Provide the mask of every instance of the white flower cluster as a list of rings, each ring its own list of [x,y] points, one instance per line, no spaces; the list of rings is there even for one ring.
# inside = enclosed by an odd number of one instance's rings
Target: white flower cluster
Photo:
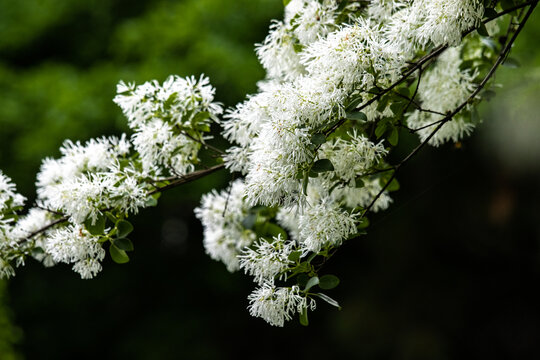
[[[392,201],[389,193],[398,187],[387,181],[393,178],[385,161],[389,151],[385,144],[395,145],[404,122],[419,133],[421,140],[436,146],[449,140],[456,141],[473,130],[474,125],[467,118],[469,106],[451,121],[445,122],[435,136],[431,135],[449,113],[468,100],[475,88],[476,71],[464,70],[462,36],[480,24],[484,13],[483,1],[477,0],[374,0],[369,2],[328,0],[290,0],[286,4],[284,21],[274,21],[264,42],[255,48],[267,76],[259,85],[259,92],[226,113],[222,135],[233,144],[224,157],[225,165],[229,170],[242,173],[243,179],[232,182],[226,190],[205,195],[195,213],[204,226],[204,248],[211,258],[223,262],[229,271],[243,270],[253,277],[258,286],[248,298],[250,314],[261,317],[273,325],[281,326],[295,314],[305,315],[317,305],[311,296],[317,296],[333,305],[338,304],[323,294],[309,291],[319,283],[318,268],[310,261],[327,257],[346,240],[357,235],[366,223],[366,212],[386,209]],[[118,262],[127,262],[124,247],[128,251],[132,246],[117,234],[127,215],[155,202],[149,195],[160,190],[157,185],[192,172],[199,161],[198,152],[209,137],[210,126],[222,112],[221,104],[214,102],[215,90],[204,75],[197,79],[171,76],[163,84],[153,81],[138,85],[119,82],[114,100],[122,109],[134,134],[129,141],[126,136],[94,139],[83,144],[66,141],[60,150],[62,158],[44,160],[37,179],[37,206],[16,223],[17,211],[24,201],[8,178],[0,172],[0,276],[13,275],[13,264],[18,265],[30,254],[48,265],[67,262],[83,278],[93,278],[100,270],[105,254],[102,243],[110,241],[111,256]],[[413,62],[438,45],[446,49],[435,62],[409,78],[410,83],[398,81]],[[416,100],[404,95],[414,83],[418,79]],[[107,229],[105,216],[116,225]],[[304,285],[299,275],[310,278]]]
[[[369,140],[365,135],[358,134],[355,130],[348,134],[348,139],[340,138],[336,138],[332,141],[326,142],[322,147],[321,151],[327,158],[331,160],[334,166],[334,172],[340,178],[348,182],[352,182],[358,175],[368,172],[369,169],[382,160],[384,156],[388,153],[381,142],[375,144]]]
[[[228,195],[228,201],[243,209],[235,221],[214,218],[223,211],[224,194],[213,193],[204,197],[202,207],[196,211],[205,226],[205,246],[213,258],[225,261],[229,270],[241,267],[261,286],[250,295],[250,314],[262,317],[273,325],[281,325],[290,318],[297,303],[307,297],[300,289],[274,286],[275,279],[285,280],[296,264],[288,256],[298,250],[302,262],[311,254],[326,253],[357,233],[364,220],[362,210],[378,211],[387,208],[392,201],[388,191],[382,191],[389,177],[384,174],[386,150],[383,141],[374,142],[375,121],[406,115],[376,94],[399,79],[410,61],[439,45],[457,46],[465,33],[479,25],[484,13],[483,3],[478,0],[374,0],[368,4],[340,7],[337,1],[293,0],[286,7],[283,22],[272,22],[267,39],[255,49],[268,76],[259,86],[259,92],[227,112],[223,135],[235,145],[228,149],[225,158],[227,168],[245,175],[244,183]],[[422,78],[417,96],[421,105],[433,112],[412,111],[407,118],[409,126],[421,127],[441,119],[438,114],[452,110],[467,98],[473,89],[475,74],[461,70],[460,48],[450,48]],[[277,208],[275,219],[289,234],[291,241],[279,236],[264,237],[253,243],[238,241],[245,232],[241,220],[250,206]],[[437,145],[445,141],[458,139],[473,128],[463,117],[444,124],[441,133],[431,139],[430,144]],[[337,132],[333,125],[342,122],[369,100],[371,105],[362,107],[362,113]],[[422,140],[426,139],[431,128],[418,131]],[[230,230],[232,235],[221,236]]]
[[[337,2],[333,0],[314,1],[310,0],[291,0],[285,8],[284,22],[278,21],[273,22],[268,35],[262,44],[258,44],[256,48],[257,54],[262,65],[266,70],[268,79],[289,81],[299,76],[306,71],[300,61],[299,52],[304,48],[336,27],[335,21]]]
[[[409,126],[415,129],[420,129],[418,133],[422,141],[426,140],[440,124],[438,123],[444,119],[447,112],[451,111],[467,100],[475,88],[474,79],[477,75],[467,70],[461,70],[462,59],[460,55],[461,47],[449,49],[439,57],[436,64],[426,74],[419,88],[418,95],[423,108],[438,112],[440,114],[416,110],[407,119]],[[445,123],[431,138],[428,143],[434,146],[438,146],[450,140],[456,142],[473,131],[475,124],[461,113],[456,115],[452,120]]]
[[[477,0],[415,0],[411,2],[401,1],[383,1],[373,1],[372,12],[378,16],[384,15],[388,26],[384,29],[389,39],[402,49],[410,59],[416,51],[423,49],[430,45],[438,46],[443,45],[455,46],[459,45],[465,32],[477,26],[480,22],[484,13],[483,1]],[[390,2],[396,5],[393,10],[389,10]]]
[[[17,211],[24,206],[25,198],[16,192],[16,188],[9,177],[5,176],[0,170],[0,278],[14,276],[14,271],[10,261],[16,260],[18,266],[21,261],[21,257],[17,254],[18,246],[17,242],[12,239],[13,224],[17,217]]]
[[[53,261],[57,263],[61,262],[69,264],[73,263],[73,270],[81,275],[81,278],[86,279],[93,278],[102,268],[100,262],[105,258],[105,251],[98,241],[100,237],[91,235],[85,228],[80,225],[69,225],[63,228],[52,231],[44,245],[45,252],[50,255]]]
[[[255,282],[261,284],[265,282],[274,284],[274,278],[288,269],[292,262],[289,257],[296,246],[294,241],[285,242],[280,233],[270,241],[262,239],[254,243],[253,247],[245,249],[242,254],[238,256],[240,263],[240,268],[243,268],[246,273],[254,277]]]
[[[44,160],[37,176],[37,206],[33,208],[15,224],[11,224],[14,213],[23,203],[24,198],[14,192],[14,187],[9,180],[0,173],[0,265],[2,275],[13,275],[12,263],[19,265],[28,254],[50,266],[60,262],[73,264],[73,270],[86,279],[94,277],[101,269],[101,262],[106,254],[102,244],[111,241],[111,255],[115,261],[124,262],[129,259],[123,250],[112,243],[118,239],[120,230],[115,226],[129,214],[138,212],[139,208],[154,204],[156,200],[149,195],[156,189],[156,182],[165,181],[161,176],[165,170],[174,175],[181,175],[192,171],[198,161],[198,152],[205,139],[202,134],[209,131],[210,124],[222,110],[220,105],[213,102],[214,90],[204,76],[199,79],[171,77],[161,86],[154,81],[137,87],[120,83],[118,87],[119,94],[115,99],[127,116],[130,127],[135,130],[131,143],[125,136],[91,139],[85,143],[66,141],[60,149],[62,156],[57,159],[48,158]],[[107,220],[114,222],[113,228],[105,228]]]
[[[214,102],[215,89],[210,85],[207,77],[201,76],[198,81],[194,77],[184,78],[176,76],[171,76],[161,85],[156,81],[147,82],[139,86],[120,82],[117,87],[118,94],[113,101],[118,104],[128,119],[128,124],[135,132],[132,139],[135,149],[140,155],[144,172],[150,174],[160,174],[164,168],[175,175],[182,175],[194,170],[194,164],[198,162],[197,154],[204,139],[201,133],[208,131],[212,121],[218,121],[217,117],[222,111],[220,104]]]
[[[278,287],[269,283],[264,283],[252,293],[248,297],[250,304],[248,308],[251,315],[257,317],[261,317],[270,324],[274,326],[283,326],[285,322],[292,319],[292,315],[306,311],[309,306],[310,311],[315,309],[316,305],[314,299],[309,299],[302,295],[298,286],[286,287]]]
[[[123,165],[127,161],[130,145],[123,135],[121,138],[112,137],[108,138],[92,139],[83,145],[77,142],[66,141],[60,150],[63,155],[60,159],[46,158],[37,177],[38,199],[43,207],[69,215],[71,221],[76,224],[80,224],[91,218],[93,223],[104,209],[114,208],[124,212],[136,212],[138,208],[145,206],[147,197],[144,184],[140,182],[141,175],[133,168]]]
[[[220,192],[214,191],[203,196],[201,202],[201,206],[195,209],[195,214],[201,221],[204,227],[204,246],[207,253],[213,259],[223,262],[229,271],[233,272],[240,268],[239,256],[244,248],[252,244],[256,237],[254,232],[243,227],[242,222],[246,217],[250,208],[242,199],[245,190],[245,186],[242,180],[237,180],[230,185],[230,190]]]

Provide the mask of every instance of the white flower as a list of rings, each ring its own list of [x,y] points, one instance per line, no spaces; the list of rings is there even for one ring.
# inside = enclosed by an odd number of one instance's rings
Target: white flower
[[[337,204],[326,198],[316,205],[308,207],[299,217],[300,241],[303,248],[307,251],[318,252],[325,246],[329,245],[338,246],[351,235],[357,232],[355,221],[355,216],[341,209]]]
[[[274,237],[271,241],[261,239],[253,244],[252,248],[245,248],[241,255],[238,256],[240,263],[240,267],[248,274],[254,277],[254,281],[261,285],[264,282],[273,283],[275,277],[283,273],[293,263],[289,260],[289,256],[295,248],[295,243],[290,241],[286,241],[281,238],[281,233],[278,237]]]
[[[443,45],[456,46],[460,44],[465,31],[472,29],[480,23],[484,13],[483,2],[478,0],[415,0],[411,5],[402,8],[390,17],[389,27],[383,30],[392,41],[406,54],[412,54],[419,49],[424,49],[431,44],[436,46]]]
[[[10,263],[6,261],[1,257],[0,258],[0,279],[6,279],[14,276],[15,272],[13,268],[10,264]]]
[[[51,232],[50,235],[44,243],[44,249],[46,253],[50,255],[55,262],[74,263],[73,270],[79,273],[85,279],[94,277],[101,269],[99,262],[103,260],[105,256],[105,251],[98,241],[99,237],[94,236],[89,233],[82,227],[78,225],[70,225],[63,228],[57,229]]]
[[[95,221],[105,208],[115,208],[123,212],[131,212],[136,213],[140,207],[144,207],[147,197],[144,183],[140,179],[143,175],[133,169],[133,162],[126,165],[120,165],[121,161],[125,160],[130,148],[129,142],[123,136],[119,138],[113,137],[108,138],[92,139],[83,145],[66,140],[61,150],[63,156],[59,159],[46,159],[42,165],[38,175],[37,186],[38,199],[43,206],[49,209],[60,211],[71,217],[71,221],[81,224],[89,218]]]
[[[364,135],[359,135],[356,131],[352,131],[349,135],[350,139],[336,138],[336,140],[327,142],[322,146],[322,151],[328,159],[330,159],[334,167],[335,174],[344,180],[349,182],[353,180],[356,176],[364,173],[380,161],[387,153],[382,143],[375,144],[367,139]]]
[[[209,131],[211,122],[218,122],[218,117],[222,112],[222,106],[214,101],[215,90],[209,83],[208,78],[201,76],[198,81],[193,77],[183,78],[176,76],[170,76],[161,86],[156,80],[145,83],[137,87],[120,82],[117,88],[118,95],[113,99],[122,109],[128,120],[129,125],[135,132],[132,138],[135,149],[141,157],[144,173],[158,175],[163,168],[175,175],[182,175],[194,170],[194,164],[198,162],[197,154],[204,139],[201,134]]]
[[[300,290],[297,286],[289,287],[278,287],[269,283],[263,283],[260,287],[255,289],[248,297],[250,304],[248,308],[251,315],[257,317],[261,317],[271,325],[276,326],[283,327],[286,320],[291,320],[294,313],[299,313],[308,308],[314,310],[316,306],[314,299],[309,299],[309,304],[306,296],[300,294]]]
[[[220,192],[214,191],[203,196],[200,207],[195,209],[195,214],[202,222],[204,229],[204,239],[203,243],[206,251],[212,259],[222,261],[230,272],[238,270],[240,266],[238,257],[244,248],[252,244],[255,239],[255,232],[244,228],[242,222],[248,214],[250,207],[243,201],[245,185],[242,180],[237,180],[230,185],[230,192],[228,189]]]
[[[341,200],[347,208],[353,208],[360,207],[367,208],[381,191],[383,187],[381,184],[381,180],[377,177],[362,177],[363,185],[360,189],[352,186],[339,187],[334,190],[333,194],[336,198]],[[388,191],[383,191],[375,202],[370,210],[374,212],[387,209],[392,202],[392,198],[390,196]]]
[[[462,61],[460,55],[461,47],[447,49],[439,58],[435,65],[424,77],[418,92],[418,96],[422,104],[422,108],[438,112],[444,114],[455,109],[462,103],[466,101],[475,88],[474,79],[477,75],[460,69]],[[454,119],[445,123],[442,127],[429,141],[430,145],[437,146],[449,140],[456,142],[464,136],[470,134],[476,125],[466,119],[459,113]],[[425,141],[439,125],[437,122],[442,120],[446,116],[416,110],[407,119],[409,126],[414,129],[422,129],[418,131],[421,141]]]
[[[26,199],[21,195],[16,192],[16,188],[9,177],[5,176],[0,170],[0,220],[2,220],[4,212],[11,212],[13,208],[17,208],[23,206]]]
[[[267,72],[267,77],[279,79],[290,80],[304,73],[304,68],[300,63],[300,59],[295,49],[295,39],[286,25],[281,22],[275,21],[270,26],[269,33],[262,44],[256,44],[256,51],[261,64]]]

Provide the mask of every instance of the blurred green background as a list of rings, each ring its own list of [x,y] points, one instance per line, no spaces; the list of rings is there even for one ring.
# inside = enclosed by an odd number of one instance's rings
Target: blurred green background
[[[95,280],[83,281],[64,264],[47,270],[31,260],[8,284],[0,283],[0,359],[225,359],[324,358],[373,359],[538,358],[540,354],[540,297],[535,290],[540,283],[540,117],[540,51],[537,46],[540,29],[540,14],[535,12],[511,55],[522,63],[521,69],[501,69],[496,81],[503,86],[492,101],[482,106],[484,124],[458,148],[452,145],[424,150],[399,176],[402,186],[391,209],[373,217],[368,236],[346,244],[326,269],[342,278],[342,284],[329,295],[341,301],[342,312],[320,303],[307,329],[293,321],[284,329],[274,328],[248,315],[246,297],[254,285],[243,274],[231,274],[203,253],[201,227],[192,212],[203,192],[225,186],[229,176],[224,172],[166,193],[158,208],[145,210],[134,219],[136,249],[130,263],[120,266],[107,259],[102,273]],[[112,101],[117,81],[163,80],[170,74],[187,75],[205,73],[216,87],[218,99],[230,107],[255,90],[255,82],[265,76],[254,55],[253,44],[264,39],[270,20],[282,15],[282,0],[85,0],[0,0],[0,169],[13,178],[21,192],[32,200],[35,176],[42,158],[59,155],[58,149],[64,139],[80,140],[127,131],[124,119]],[[403,134],[397,156],[418,141],[414,137]]]

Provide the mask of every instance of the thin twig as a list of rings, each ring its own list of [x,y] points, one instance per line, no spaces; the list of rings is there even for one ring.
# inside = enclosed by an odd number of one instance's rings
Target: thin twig
[[[393,167],[395,171],[387,182],[364,211],[361,216],[362,219],[371,209],[390,184],[395,179],[398,169],[405,164],[421,150],[433,137],[442,127],[445,123],[449,121],[462,110],[479,94],[494,74],[497,69],[503,62],[510,51],[513,44],[538,3],[538,0],[531,3],[529,9],[510,40],[506,44],[499,54],[498,58],[482,81],[466,100],[453,111],[446,116],[430,134],[427,138],[423,141],[399,163]]]
[[[199,179],[224,168],[224,164],[219,164],[209,168],[197,171],[187,174],[165,186],[156,188],[156,189],[148,193],[148,195],[152,195],[158,193],[171,189],[183,184]]]
[[[183,175],[179,178],[177,178],[169,184],[162,187],[159,187],[151,191],[146,195],[150,196],[157,193],[163,192],[181,185],[198,179],[206,176],[219,170],[224,168],[224,164],[219,164],[214,166],[207,169],[200,170],[186,175]],[[28,241],[35,236],[48,230],[55,226],[63,223],[69,221],[69,216],[63,216],[60,218],[55,220],[41,228],[31,233],[25,238],[21,239],[23,242]]]
[[[446,45],[440,45],[414,63],[412,65],[398,80],[373,98],[369,100],[356,109],[358,112],[364,109],[368,106],[381,99],[385,95],[398,86],[427,62],[436,58],[445,51],[449,47]],[[524,8],[527,6],[532,5],[536,6],[538,0],[529,1],[509,9],[502,11],[495,16],[484,20],[480,23],[484,24],[488,23],[514,11]],[[344,118],[341,119],[323,134],[327,137],[335,131],[348,120]],[[462,37],[464,37],[478,29],[475,27],[464,32]]]

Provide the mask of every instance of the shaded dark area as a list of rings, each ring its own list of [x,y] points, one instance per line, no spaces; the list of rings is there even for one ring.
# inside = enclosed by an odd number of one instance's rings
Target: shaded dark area
[[[103,272],[94,280],[82,280],[64,264],[48,270],[31,260],[9,284],[9,296],[15,324],[23,330],[18,350],[26,359],[273,359],[277,358],[388,359],[519,359],[540,357],[540,297],[535,289],[540,282],[540,214],[539,167],[518,171],[495,155],[482,137],[504,96],[504,91],[483,110],[485,124],[461,144],[425,149],[398,175],[401,185],[389,210],[372,216],[368,235],[345,244],[327,266],[325,271],[340,276],[341,286],[327,293],[342,304],[341,312],[320,301],[306,329],[293,320],[283,328],[274,328],[247,314],[247,297],[254,285],[249,278],[239,273],[231,274],[203,253],[201,224],[192,215],[202,193],[225,186],[229,176],[223,172],[165,193],[157,208],[146,209],[133,218],[135,251],[129,264],[116,265],[107,257]],[[144,81],[173,74],[207,73],[217,88],[220,99],[230,106],[255,89],[255,82],[263,76],[252,52],[253,43],[263,39],[270,19],[280,16],[281,1],[138,1],[88,2],[87,6],[48,0],[66,15],[21,40],[20,45],[0,41],[0,168],[13,177],[24,194],[32,197],[34,176],[43,157],[55,156],[63,138],[81,139],[126,131],[120,112],[111,102],[118,79]],[[525,68],[509,76],[519,77],[529,73],[539,57],[536,46],[539,17],[537,13],[515,51]],[[399,151],[404,153],[417,143],[417,138],[403,133]],[[16,5],[0,0],[0,9]],[[510,81],[503,73],[500,82]]]

